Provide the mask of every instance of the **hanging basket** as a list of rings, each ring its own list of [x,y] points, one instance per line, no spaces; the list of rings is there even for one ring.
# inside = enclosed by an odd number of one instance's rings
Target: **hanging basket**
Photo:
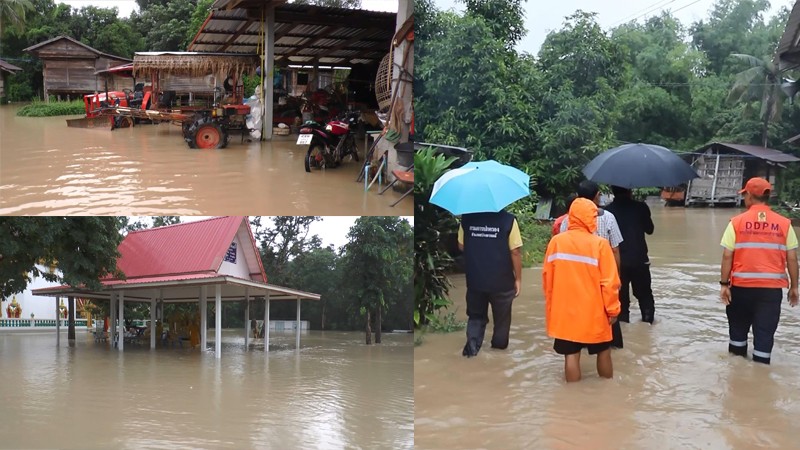
[[[393,51],[390,51],[381,61],[376,76],[375,87],[376,97],[380,113],[388,110],[391,105],[392,85]]]

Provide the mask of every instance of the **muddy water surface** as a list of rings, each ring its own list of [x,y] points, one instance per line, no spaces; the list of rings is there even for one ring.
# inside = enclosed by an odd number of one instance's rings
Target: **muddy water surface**
[[[0,334],[0,448],[130,449],[153,448],[173,449],[228,448],[412,449],[413,445],[413,348],[410,335],[385,334],[383,345],[365,347],[362,333],[313,332],[303,335],[301,351],[295,353],[293,334],[272,333],[269,356],[260,349],[244,352],[242,330],[224,332],[222,358],[218,361],[211,352],[171,349],[151,350],[126,344],[124,352],[109,349],[107,344],[96,344],[85,330],[77,330],[78,347],[55,347],[55,331],[45,334]]]
[[[593,357],[582,356],[583,382],[568,385],[562,380],[563,358],[552,351],[552,340],[545,335],[540,269],[525,270],[522,295],[515,301],[511,343],[507,351],[482,350],[477,358],[462,358],[463,332],[429,336],[415,351],[415,436],[417,449],[463,448],[612,449],[705,449],[800,448],[796,425],[800,410],[800,309],[784,305],[770,367],[727,355],[727,324],[723,305],[718,302],[720,248],[718,243],[728,219],[739,210],[666,208],[652,203],[656,234],[649,238],[657,321],[651,326],[638,320],[638,305],[633,300],[630,324],[622,324],[626,348],[613,351],[614,380],[602,380],[597,377]],[[461,316],[465,316],[464,277],[457,277],[452,295]]]
[[[79,116],[40,118],[16,117],[16,106],[0,105],[0,215],[368,215],[412,215],[412,201],[408,197],[393,208],[389,206],[401,195],[390,190],[379,196],[375,185],[366,193],[363,184],[354,182],[361,164],[350,161],[335,169],[305,173],[303,166],[304,147],[294,145],[298,136],[277,137],[271,142],[241,142],[238,136],[232,137],[228,148],[221,150],[191,150],[183,140],[180,127],[168,123],[115,130],[67,128],[65,119]]]

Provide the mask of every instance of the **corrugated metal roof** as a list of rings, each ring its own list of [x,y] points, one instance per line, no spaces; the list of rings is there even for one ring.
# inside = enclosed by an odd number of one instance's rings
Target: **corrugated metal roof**
[[[102,52],[79,41],[71,37],[62,35],[50,39],[24,49],[23,52],[28,52],[37,55],[41,48],[61,40],[67,40],[92,52],[98,55],[121,61],[130,62],[132,60]]]
[[[324,7],[310,5],[284,4],[277,3],[275,10],[275,24],[276,50],[276,62],[298,61],[297,56],[304,55],[326,56],[335,63],[378,63],[389,50],[396,26],[396,13]],[[234,7],[228,10],[213,9],[187,50],[194,51],[234,52],[254,55],[258,50],[261,39],[261,17],[259,11],[264,1],[246,0],[218,0],[212,8]],[[253,8],[250,13],[247,8]],[[303,51],[310,48],[315,50]]]
[[[118,248],[121,255],[117,262],[117,266],[129,280],[168,276],[193,276],[197,274],[216,274],[230,245],[241,228],[246,228],[252,244],[251,248],[242,248],[250,267],[258,267],[260,272],[255,279],[267,280],[259,259],[252,256],[253,252],[259,254],[252,239],[246,217],[231,216],[204,220],[133,232],[127,235]],[[247,246],[246,241],[240,236],[243,247]]]
[[[22,70],[22,68],[18,67],[0,59],[0,69],[12,73]]]
[[[758,146],[727,143],[719,143],[715,142],[707,145],[701,148],[700,151],[704,151],[715,146],[720,146],[727,149],[748,154],[761,159],[776,163],[795,162],[800,161],[800,159],[794,156],[775,149],[767,148]]]

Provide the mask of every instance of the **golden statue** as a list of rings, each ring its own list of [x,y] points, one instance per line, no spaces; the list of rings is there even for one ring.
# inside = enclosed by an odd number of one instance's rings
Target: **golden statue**
[[[13,295],[11,304],[6,309],[8,318],[21,318],[22,309],[17,300],[15,295]]]
[[[68,317],[68,308],[64,305],[64,301],[62,297],[60,300],[59,310],[61,315],[63,319],[67,319]]]

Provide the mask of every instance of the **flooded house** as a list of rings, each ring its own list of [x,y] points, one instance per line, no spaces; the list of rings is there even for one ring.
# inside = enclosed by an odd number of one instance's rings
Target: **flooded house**
[[[700,177],[689,182],[685,191],[685,206],[699,205],[716,206],[729,205],[733,206],[742,202],[739,192],[750,177],[763,177],[775,186],[780,186],[779,177],[786,164],[800,161],[797,157],[774,149],[751,145],[713,142],[704,146],[690,155],[692,166]]]
[[[84,95],[91,94],[105,90],[120,90],[131,87],[130,79],[120,76],[100,77],[95,73],[123,64],[132,62],[132,60],[102,52],[67,36],[62,35],[27,48],[23,50],[41,59],[43,64],[43,89],[45,101],[49,101],[50,96],[54,96],[59,99],[79,98]]]
[[[14,74],[22,70],[21,68],[11,64],[1,59],[0,60],[0,98],[4,98],[6,95],[6,79],[9,74],[13,75]]]

